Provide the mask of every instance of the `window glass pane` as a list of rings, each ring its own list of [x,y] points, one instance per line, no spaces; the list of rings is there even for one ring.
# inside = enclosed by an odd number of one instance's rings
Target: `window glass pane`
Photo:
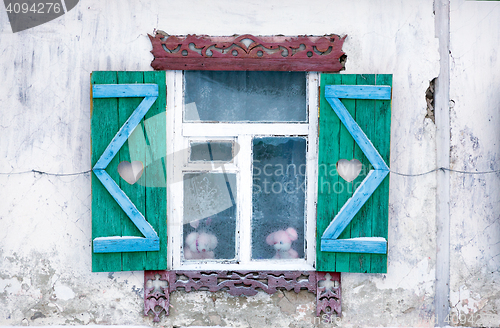
[[[236,206],[236,174],[214,173],[185,173],[184,178],[184,222],[183,226],[184,246],[184,259],[189,260],[230,259],[235,259]]]
[[[185,103],[184,122],[191,122],[287,122],[307,122],[306,92],[306,72],[267,72],[237,71],[185,71]]]
[[[253,138],[253,186],[252,209],[252,259],[281,259],[304,258],[305,195],[306,153],[306,138],[300,137],[268,137],[264,138]]]
[[[190,161],[217,161],[228,162],[232,161],[233,155],[233,142],[190,142]]]

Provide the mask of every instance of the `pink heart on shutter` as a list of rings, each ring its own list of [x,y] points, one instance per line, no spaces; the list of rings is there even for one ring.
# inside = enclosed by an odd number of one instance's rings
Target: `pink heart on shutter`
[[[121,178],[125,180],[126,182],[130,184],[134,184],[138,181],[141,176],[143,172],[143,163],[139,161],[134,161],[131,163],[127,161],[122,161],[118,166],[117,170]]]
[[[342,159],[337,162],[336,166],[338,174],[345,180],[348,182],[352,181],[358,177],[360,173],[362,168],[362,164],[359,160],[355,159],[349,161],[345,159]]]

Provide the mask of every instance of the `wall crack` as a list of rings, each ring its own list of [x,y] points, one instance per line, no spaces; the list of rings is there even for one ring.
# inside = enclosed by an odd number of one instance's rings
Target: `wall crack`
[[[425,118],[431,119],[434,124],[435,124],[434,102],[435,84],[437,78],[433,78],[429,83],[429,87],[427,89],[425,93],[426,103],[427,103],[426,114]]]

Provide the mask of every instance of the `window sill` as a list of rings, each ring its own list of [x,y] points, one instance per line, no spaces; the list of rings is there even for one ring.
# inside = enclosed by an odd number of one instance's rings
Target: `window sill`
[[[193,270],[206,272],[207,271],[225,271],[229,270],[234,271],[253,271],[257,270],[262,271],[268,271],[272,267],[274,271],[315,271],[315,268],[304,260],[287,261],[283,264],[284,260],[263,260],[261,261],[255,261],[245,264],[239,263],[203,262],[197,261],[194,263],[185,262],[181,264],[177,271],[184,270]]]

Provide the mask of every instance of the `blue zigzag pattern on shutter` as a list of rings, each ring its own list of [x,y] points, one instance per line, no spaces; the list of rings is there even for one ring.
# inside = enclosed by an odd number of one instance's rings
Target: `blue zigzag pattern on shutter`
[[[94,173],[115,200],[145,237],[123,236],[100,237],[93,240],[94,252],[99,253],[126,252],[151,251],[157,251],[160,249],[159,238],[153,228],[146,220],[142,213],[139,212],[136,207],[105,170],[109,164],[154,103],[158,96],[158,85],[154,84],[108,84],[104,85],[94,85],[92,91],[93,98],[140,97],[144,97],[143,101],[138,106],[117,133],[92,169]]]
[[[374,168],[369,173],[356,190],[352,196],[343,206],[326,229],[321,239],[321,251],[334,252],[347,252],[381,254],[387,254],[387,239],[380,237],[369,237],[345,239],[337,239],[365,203],[388,174],[389,168],[376,149],[342,103],[339,98],[359,99],[387,100],[391,99],[391,86],[330,85],[325,87],[325,97],[339,118]]]

